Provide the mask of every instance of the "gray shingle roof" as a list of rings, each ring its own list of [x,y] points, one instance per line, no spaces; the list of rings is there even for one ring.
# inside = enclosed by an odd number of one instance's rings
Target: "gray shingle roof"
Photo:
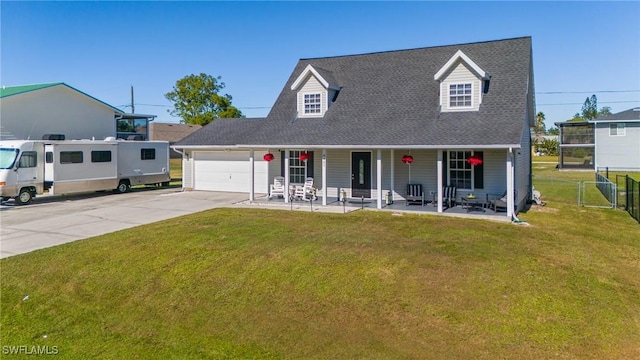
[[[532,66],[531,37],[477,43],[322,58],[300,59],[267,117],[262,121],[252,121],[253,132],[239,125],[250,120],[242,120],[203,128],[187,139],[191,145],[229,145],[234,144],[274,146],[283,145],[315,147],[328,146],[504,146],[519,144],[527,121],[527,93],[533,91],[533,83],[528,84]],[[432,78],[458,50],[462,50],[467,56],[492,76],[488,93],[484,94],[479,111],[441,113],[439,107],[439,83]],[[291,86],[308,64],[332,77],[331,81],[341,86],[339,95],[322,118],[297,118],[296,91],[291,90]]]
[[[633,108],[627,110],[606,116],[597,118],[592,120],[594,122],[621,121],[619,120],[640,120],[640,108]]]
[[[210,123],[189,135],[174,145],[187,146],[211,145],[230,146],[245,143],[246,139],[250,138],[254,133],[260,129],[264,122],[264,118],[243,118],[239,119],[218,119]]]

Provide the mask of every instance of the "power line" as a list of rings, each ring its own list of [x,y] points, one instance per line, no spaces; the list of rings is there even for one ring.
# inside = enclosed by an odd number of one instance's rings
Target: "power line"
[[[536,94],[585,94],[604,93],[625,93],[636,92],[640,92],[640,90],[601,90],[599,91],[558,91],[540,92],[536,92]]]
[[[546,106],[565,105],[582,105],[585,103],[556,103],[554,104],[536,104],[536,106]],[[637,101],[614,101],[602,102],[598,102],[598,105],[603,104],[623,103],[636,103],[640,102],[640,100],[635,100]]]

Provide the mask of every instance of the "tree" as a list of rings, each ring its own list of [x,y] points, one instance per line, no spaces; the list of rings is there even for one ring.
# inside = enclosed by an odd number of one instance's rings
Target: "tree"
[[[188,124],[205,125],[219,118],[238,118],[243,116],[240,110],[231,105],[232,98],[229,94],[220,95],[219,92],[225,87],[225,83],[221,82],[221,76],[215,77],[207,74],[201,73],[198,75],[191,74],[177,81],[172,91],[165,94],[166,98],[174,103],[174,109],[167,111],[173,116],[178,116],[182,118],[181,122]]]
[[[567,120],[567,122],[583,122],[588,121],[579,113],[575,113],[572,119]]]
[[[604,117],[612,114],[611,109],[609,106],[603,106],[598,112],[597,117]]]
[[[540,150],[545,154],[548,155],[553,156],[557,156],[558,154],[558,141],[554,139],[543,139],[543,141],[536,147]]]
[[[595,94],[590,97],[591,98],[587,97],[582,107],[582,111],[581,113],[583,118],[587,120],[591,120],[597,117],[598,115],[597,102],[597,98]]]
[[[536,122],[535,127],[534,129],[536,133],[546,133],[545,120],[545,114],[542,112],[538,112],[536,116]]]
[[[559,135],[559,129],[557,127],[553,127],[551,128],[547,131],[548,136],[549,135]]]

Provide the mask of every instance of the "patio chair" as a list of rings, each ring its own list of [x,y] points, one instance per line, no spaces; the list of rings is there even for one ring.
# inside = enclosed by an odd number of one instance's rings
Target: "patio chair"
[[[447,186],[443,187],[443,205],[447,204],[447,208],[450,208],[456,205],[456,198],[457,188],[454,186]]]
[[[276,176],[275,178],[274,176],[274,182],[270,186],[269,197],[267,198],[271,199],[274,196],[284,197],[285,195],[285,190],[284,177],[280,176]]]
[[[413,203],[420,203],[423,207],[425,204],[425,196],[421,184],[407,184],[406,194],[405,197],[406,201],[405,205],[407,206]]]
[[[505,211],[506,213],[507,207],[507,195],[506,191],[505,191],[500,198],[494,198],[496,199],[489,200],[488,204],[489,208],[493,210],[495,212],[501,211]]]
[[[301,200],[308,200],[312,199],[315,200],[317,199],[316,192],[314,186],[314,181],[312,177],[307,177],[304,184],[301,186],[296,186],[294,196]]]

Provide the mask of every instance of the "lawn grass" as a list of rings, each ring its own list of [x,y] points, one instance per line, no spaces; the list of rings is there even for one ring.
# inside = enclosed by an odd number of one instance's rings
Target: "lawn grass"
[[[518,216],[530,226],[423,215],[394,215],[388,212],[360,211],[348,214],[331,214],[252,209],[217,209],[0,260],[0,341],[2,346],[56,346],[61,358],[77,359],[98,358],[325,359],[497,359],[630,359],[640,356],[640,227],[625,211],[575,207],[542,191],[546,207],[534,207]]]

